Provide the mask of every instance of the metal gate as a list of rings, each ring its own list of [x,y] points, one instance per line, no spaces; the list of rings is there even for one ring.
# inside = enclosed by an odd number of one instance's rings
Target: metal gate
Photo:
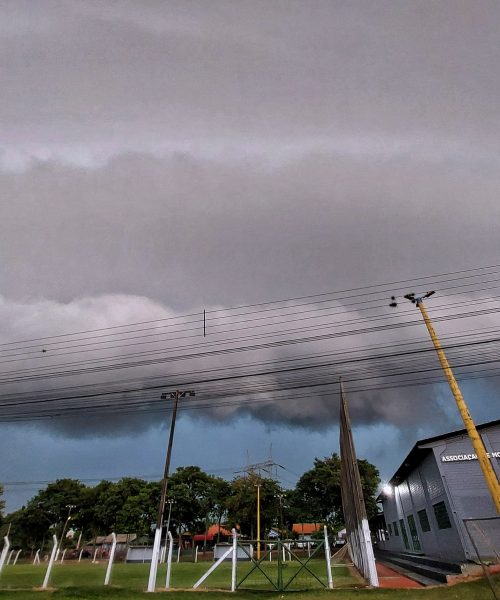
[[[333,587],[331,576],[331,569],[328,559],[323,562],[325,577],[321,578],[313,567],[313,561],[318,558],[324,553],[329,556],[329,548],[325,546],[325,540],[314,541],[314,548],[305,556],[301,556],[299,550],[291,547],[297,541],[287,540],[273,540],[259,541],[265,548],[260,554],[260,558],[254,558],[253,553],[248,550],[250,543],[253,547],[259,543],[255,540],[246,540],[242,542],[238,541],[238,549],[247,557],[251,567],[241,578],[237,577],[236,589],[272,589],[281,592],[287,590],[294,584],[293,589],[298,591],[297,579],[300,574],[308,574],[316,586],[323,588]],[[267,588],[263,587],[260,582],[252,583],[251,579],[254,574],[260,574],[267,584]],[[307,542],[303,542],[303,547],[307,547]],[[309,589],[311,585],[304,586]],[[276,560],[272,560],[275,555]]]

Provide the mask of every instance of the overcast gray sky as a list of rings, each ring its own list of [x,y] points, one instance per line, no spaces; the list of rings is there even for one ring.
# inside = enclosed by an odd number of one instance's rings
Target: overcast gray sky
[[[500,5],[494,1],[237,1],[0,1],[0,341],[9,342],[305,295],[497,264],[499,255],[500,119]],[[166,435],[155,417],[122,417],[116,425],[96,420],[3,426],[1,481],[42,480],[64,475],[84,477],[160,473]],[[271,442],[276,460],[299,475],[318,457],[337,450],[336,405],[332,398],[316,397],[307,409],[300,400],[241,411],[221,408],[207,421],[199,415],[183,415],[175,464],[197,464],[210,469],[228,469],[227,444],[234,444],[233,464],[267,459]],[[456,414],[447,406],[445,387],[353,394],[352,403],[360,454],[375,462],[387,478],[418,437],[460,426]],[[499,417],[495,384],[469,384],[474,415],[480,421]],[[342,349],[343,340],[291,350],[262,350],[251,357],[261,362]],[[1,393],[37,393],[36,385],[15,384]],[[7,487],[10,509],[30,493]],[[499,319],[491,313],[470,327],[495,327]],[[458,333],[464,326],[457,320],[443,326],[446,333]],[[233,358],[203,363],[207,367],[235,365]],[[100,382],[86,376],[64,384]],[[194,440],[206,438],[210,439],[201,453]],[[356,338],[356,344],[376,343],[377,338]],[[411,340],[404,331],[396,339]]]

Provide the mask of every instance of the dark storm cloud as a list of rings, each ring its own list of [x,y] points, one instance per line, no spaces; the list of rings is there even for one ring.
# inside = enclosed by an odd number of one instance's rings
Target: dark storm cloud
[[[4,2],[0,30],[0,280],[8,308],[1,334],[4,340],[83,329],[89,321],[105,326],[169,314],[301,295],[495,263],[498,255],[500,145],[498,140],[500,79],[496,76],[500,55],[497,26],[500,10],[498,3],[290,2],[145,2],[47,2]],[[400,426],[424,419],[430,409],[440,410],[429,393],[414,411],[414,392],[358,396],[353,401],[353,417],[364,424],[388,420]],[[319,428],[337,418],[329,399],[315,393],[306,406],[302,401],[251,408],[256,419]],[[216,410],[213,418],[236,416],[242,409]],[[282,356],[261,354],[263,360]],[[26,302],[34,309],[27,317]]]
[[[494,262],[499,250],[497,227],[500,218],[497,191],[500,181],[499,170],[485,172],[477,168],[412,160],[387,160],[374,164],[366,160],[315,153],[269,171],[254,165],[228,165],[186,157],[159,159],[141,155],[124,156],[99,169],[86,170],[46,164],[20,174],[3,174],[0,184],[2,218],[0,222],[3,290],[9,298],[40,297],[68,300],[77,297],[113,292],[144,295],[183,310],[208,304],[231,305],[353,286]]]

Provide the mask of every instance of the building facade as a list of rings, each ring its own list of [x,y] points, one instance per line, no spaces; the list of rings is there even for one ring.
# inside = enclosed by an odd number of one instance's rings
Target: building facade
[[[451,561],[478,560],[478,555],[483,559],[500,560],[500,520],[466,430],[461,430],[417,442],[403,462],[379,497],[383,510],[385,528],[376,532],[378,546],[384,550],[422,554]],[[500,480],[500,419],[477,427],[488,453],[496,475]]]

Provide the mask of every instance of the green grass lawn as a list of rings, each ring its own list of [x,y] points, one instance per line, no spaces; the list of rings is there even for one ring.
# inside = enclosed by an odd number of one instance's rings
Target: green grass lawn
[[[39,600],[44,597],[48,600],[104,599],[136,600],[148,597],[145,593],[150,565],[117,563],[113,568],[110,587],[104,588],[103,584],[106,568],[104,563],[92,565],[88,563],[54,565],[51,583],[52,589],[44,592],[39,591],[47,565],[34,566],[27,564],[10,565],[5,567],[0,577],[0,600]],[[335,590],[326,590],[310,575],[300,574],[291,589],[284,592],[275,592],[263,574],[257,572],[244,583],[246,588],[228,596],[237,600],[268,599],[283,600],[286,596],[291,600],[352,600],[359,597],[368,600],[486,600],[494,599],[486,581],[481,580],[451,587],[404,590],[373,590],[360,588],[358,580],[351,576],[347,567],[333,567]],[[187,594],[202,593],[205,600],[227,600],[230,586],[230,563],[223,564],[202,584],[203,591],[186,592],[206,570],[211,563],[194,563],[172,564],[172,587],[178,589],[168,592],[170,600],[185,600]],[[326,581],[324,561],[311,561],[312,568],[322,580]],[[277,576],[276,564],[266,564],[265,569],[268,576],[275,580]],[[248,563],[238,563],[238,581],[251,568]],[[164,586],[165,570],[163,565],[159,570],[157,585],[159,591]],[[298,567],[290,564],[284,569],[284,580],[288,580]],[[496,577],[496,584],[500,586],[500,578]]]

